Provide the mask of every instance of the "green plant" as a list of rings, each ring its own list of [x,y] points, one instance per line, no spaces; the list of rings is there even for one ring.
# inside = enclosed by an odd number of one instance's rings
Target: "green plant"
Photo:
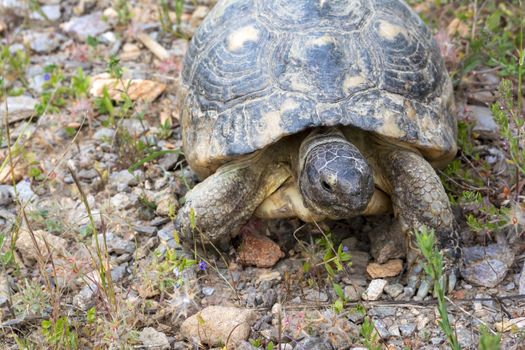
[[[118,22],[119,24],[124,25],[128,24],[131,20],[133,16],[133,14],[129,6],[128,1],[129,0],[114,0],[112,5],[113,9],[117,12]]]
[[[65,78],[61,69],[57,65],[54,64],[44,67],[44,78],[43,91],[40,97],[40,102],[35,107],[35,111],[38,116],[43,115],[46,111],[52,113],[58,113],[62,107],[66,106],[66,99],[71,96],[71,91],[69,87],[63,84]]]
[[[69,320],[66,315],[55,320],[43,320],[41,323],[42,333],[49,344],[55,349],[78,349],[78,341],[76,332],[72,331],[71,332]]]
[[[7,45],[0,45],[0,77],[2,77],[2,85],[7,86],[6,82],[12,82],[19,81],[27,90],[29,84],[25,76],[26,69],[29,64],[30,57],[25,50],[18,50],[13,53],[11,53]],[[21,94],[23,90],[12,88],[7,91],[7,95],[16,95]],[[0,98],[4,93],[4,88],[2,88],[0,92]]]
[[[331,277],[335,276],[336,271],[339,272],[344,270],[345,266],[350,267],[351,265],[351,257],[348,252],[348,248],[340,244],[338,246],[336,250],[333,242],[331,233],[325,234],[323,231],[323,237],[316,240],[316,244],[320,246],[324,252],[321,265],[322,264],[328,273]]]
[[[509,80],[502,80],[499,90],[499,98],[497,102],[493,104],[491,109],[494,116],[495,120],[499,126],[501,136],[508,144],[508,153],[510,157],[512,165],[516,167],[523,177],[525,174],[525,150],[523,149],[523,145],[520,144],[525,133],[524,127],[525,121],[522,117],[517,103],[514,102],[513,89],[513,83]]]
[[[13,262],[14,255],[12,249],[8,249],[7,251],[4,251],[5,238],[6,238],[5,234],[2,232],[0,232],[0,267],[3,268],[7,267],[9,264]]]
[[[489,331],[487,327],[483,326],[481,326],[480,330],[480,334],[479,349],[482,350],[499,350],[501,346],[500,344],[501,340],[501,336],[497,334],[493,334]]]
[[[360,329],[360,334],[363,339],[364,344],[368,350],[381,350],[381,346],[379,342],[378,336],[375,330],[375,326],[369,317],[365,317]]]
[[[426,273],[431,277],[434,282],[434,293],[437,297],[438,305],[438,311],[440,316],[439,325],[445,334],[450,347],[454,350],[458,350],[461,349],[459,343],[448,317],[447,305],[445,299],[445,292],[442,283],[444,278],[443,273],[444,268],[443,261],[443,257],[437,249],[437,243],[434,231],[423,226],[419,231],[415,232],[418,247],[421,251],[426,261],[425,266]]]
[[[335,283],[334,282],[333,287],[335,292],[338,298],[335,301],[332,305],[332,309],[337,313],[338,313],[342,312],[348,301],[348,300],[345,295],[343,290],[339,284]]]

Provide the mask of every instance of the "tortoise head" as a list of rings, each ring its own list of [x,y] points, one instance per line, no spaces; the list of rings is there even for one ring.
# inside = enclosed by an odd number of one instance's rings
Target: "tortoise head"
[[[299,162],[298,171],[299,187],[306,207],[321,215],[326,216],[331,219],[339,219],[351,217],[359,214],[365,210],[374,192],[373,171],[364,157],[358,149],[344,137],[340,131],[331,128],[329,129],[316,129],[302,141],[299,153]]]

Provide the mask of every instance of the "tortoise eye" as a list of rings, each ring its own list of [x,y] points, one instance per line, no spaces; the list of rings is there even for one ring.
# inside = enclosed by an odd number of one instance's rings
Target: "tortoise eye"
[[[327,191],[330,192],[332,192],[332,188],[329,183],[324,180],[322,180],[321,183],[322,188]]]

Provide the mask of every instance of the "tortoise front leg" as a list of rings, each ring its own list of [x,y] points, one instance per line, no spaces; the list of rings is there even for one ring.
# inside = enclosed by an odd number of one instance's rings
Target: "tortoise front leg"
[[[414,266],[423,261],[420,251],[416,249],[414,232],[420,230],[422,226],[427,226],[435,231],[438,243],[444,258],[445,268],[449,270],[449,289],[454,287],[457,270],[457,263],[460,256],[460,239],[456,227],[455,221],[447,195],[439,178],[432,166],[420,155],[410,151],[400,149],[384,150],[379,158],[382,171],[389,188],[395,214],[408,238],[408,247],[410,247],[408,263],[412,275],[421,272],[421,266]]]
[[[220,168],[212,175],[194,187],[186,196],[186,202],[179,211],[175,220],[175,227],[186,245],[194,243],[211,243],[215,244],[227,241],[238,233],[241,228],[249,219],[259,204],[289,178],[291,174],[289,167],[281,163],[269,163],[264,161],[265,156],[228,164]]]

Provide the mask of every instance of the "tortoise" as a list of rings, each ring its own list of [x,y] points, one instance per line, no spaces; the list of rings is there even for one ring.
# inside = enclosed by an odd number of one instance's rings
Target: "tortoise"
[[[402,0],[273,0],[221,0],[210,12],[194,35],[184,59],[179,92],[183,148],[188,164],[203,181],[189,192],[175,220],[176,229],[188,243],[197,239],[212,243],[228,242],[253,215],[262,218],[280,218],[297,217],[306,222],[343,219],[358,215],[373,215],[393,212],[409,238],[424,225],[435,230],[442,246],[450,256],[457,256],[458,238],[449,201],[435,169],[444,166],[455,157],[457,129],[452,85],[437,44],[423,21]]]

